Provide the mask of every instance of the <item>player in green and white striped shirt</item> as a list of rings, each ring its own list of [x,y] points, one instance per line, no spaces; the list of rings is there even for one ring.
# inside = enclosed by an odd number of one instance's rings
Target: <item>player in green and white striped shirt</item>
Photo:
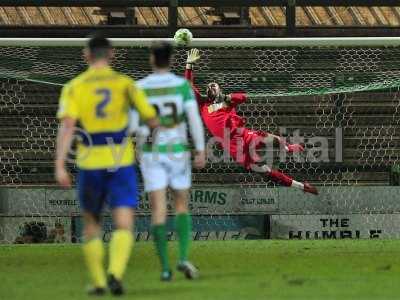
[[[175,203],[176,215],[176,229],[179,240],[179,261],[177,270],[183,272],[188,279],[192,279],[198,277],[198,271],[188,260],[189,245],[191,238],[191,219],[188,209],[189,190],[191,186],[191,173],[190,150],[188,143],[188,125],[195,145],[194,167],[202,168],[206,165],[204,131],[196,100],[190,84],[186,79],[171,73],[169,69],[173,48],[168,42],[160,42],[152,46],[150,58],[154,73],[139,81],[138,85],[145,91],[149,101],[157,109],[161,127],[151,134],[147,126],[141,126],[138,131],[138,149],[141,149],[140,166],[144,180],[145,191],[149,193],[152,209],[152,231],[157,251],[161,261],[162,269],[161,280],[167,281],[172,279],[172,272],[168,261],[166,233],[166,189],[170,186]]]

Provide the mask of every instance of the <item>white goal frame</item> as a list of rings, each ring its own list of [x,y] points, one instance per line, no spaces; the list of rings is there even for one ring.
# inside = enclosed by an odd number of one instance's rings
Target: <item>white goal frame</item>
[[[362,37],[354,38],[350,37],[348,38],[195,38],[190,45],[192,47],[271,47],[383,47],[393,47],[400,46],[400,37]],[[0,46],[8,46],[31,47],[37,46],[56,47],[75,47],[84,46],[87,40],[86,38],[0,38]],[[173,42],[173,39],[153,38],[111,38],[114,47],[149,47],[153,41],[158,41],[165,40]]]

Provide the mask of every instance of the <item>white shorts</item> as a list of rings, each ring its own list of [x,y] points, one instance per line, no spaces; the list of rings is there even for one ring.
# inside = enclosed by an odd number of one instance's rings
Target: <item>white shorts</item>
[[[165,153],[143,152],[140,157],[140,167],[143,178],[145,190],[147,192],[163,189],[170,187],[175,190],[189,189],[191,186],[191,173],[190,152],[173,153],[171,154]]]

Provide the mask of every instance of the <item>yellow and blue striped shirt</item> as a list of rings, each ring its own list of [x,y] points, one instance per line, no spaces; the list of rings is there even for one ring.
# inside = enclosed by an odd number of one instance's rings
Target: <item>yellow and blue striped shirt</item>
[[[77,120],[81,126],[80,139],[77,151],[77,164],[80,169],[101,169],[112,168],[130,165],[134,162],[134,152],[132,140],[127,135],[127,130],[129,119],[129,109],[133,107],[138,111],[141,118],[145,120],[156,117],[156,111],[148,102],[144,93],[131,78],[115,71],[110,67],[90,68],[66,84],[62,91],[57,116],[60,120],[66,116]]]

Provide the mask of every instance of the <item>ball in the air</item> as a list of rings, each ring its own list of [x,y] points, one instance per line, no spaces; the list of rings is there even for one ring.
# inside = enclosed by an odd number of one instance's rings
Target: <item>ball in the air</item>
[[[191,42],[193,38],[193,36],[189,29],[183,28],[181,29],[177,30],[174,36],[174,39],[177,45],[182,46],[188,46]]]

